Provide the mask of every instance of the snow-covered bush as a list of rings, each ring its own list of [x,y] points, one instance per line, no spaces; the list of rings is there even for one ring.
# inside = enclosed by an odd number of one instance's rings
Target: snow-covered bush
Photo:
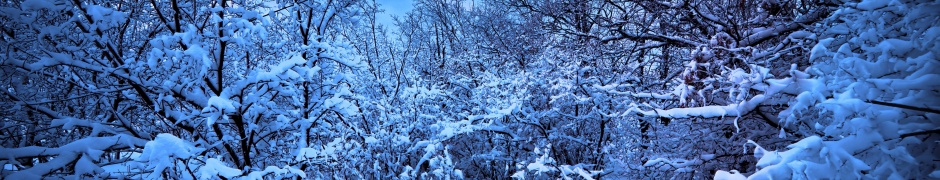
[[[33,0],[20,2],[2,2],[3,34],[3,106],[15,107],[16,111],[3,115],[3,153],[49,149],[48,153],[12,154],[3,158],[4,176],[36,178],[69,174],[77,177],[112,178],[178,178],[187,179],[301,177],[327,177],[329,173],[342,172],[338,177],[356,175],[357,159],[366,152],[356,150],[362,146],[360,124],[346,121],[359,115],[360,111],[353,101],[358,96],[350,90],[356,85],[355,77],[365,66],[345,39],[327,36],[339,30],[330,23],[353,23],[358,12],[352,7],[357,1],[307,1],[296,4],[284,2],[214,1],[106,2],[84,1]],[[322,163],[293,158],[303,150],[326,145],[353,146],[331,156],[339,163]],[[290,12],[306,10],[324,12],[320,15],[293,16]],[[289,11],[261,12],[280,7],[294,7]],[[299,22],[296,17],[318,22],[316,26]],[[330,144],[336,138],[361,140]]]
[[[415,8],[388,24],[381,22],[386,1],[352,0],[255,1],[251,0],[169,0],[137,1],[23,0],[0,2],[0,121],[0,177],[11,179],[297,179],[669,179],[745,178],[898,179],[940,178],[936,154],[938,107],[938,3],[929,1],[878,1],[846,2],[842,0],[800,1],[758,0],[420,0],[406,1]]]
[[[791,144],[784,150],[767,151],[758,144],[753,154],[760,159],[756,164],[759,170],[749,176],[754,179],[802,179],[917,179],[929,177],[935,178],[940,165],[937,161],[937,133],[940,126],[940,100],[938,92],[940,88],[940,64],[937,60],[940,54],[940,47],[936,42],[940,40],[940,3],[931,1],[913,1],[909,2],[868,0],[858,3],[852,2],[846,3],[822,23],[818,25],[817,42],[810,55],[811,66],[802,71],[792,70],[790,75],[794,83],[784,92],[795,95],[788,108],[779,114],[781,124],[808,137]],[[715,178],[744,178],[737,175],[731,176],[726,172],[717,172]]]

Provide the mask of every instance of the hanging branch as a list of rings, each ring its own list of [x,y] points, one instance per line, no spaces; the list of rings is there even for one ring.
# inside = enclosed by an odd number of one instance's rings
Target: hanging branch
[[[900,135],[900,138],[904,138],[912,136],[924,135],[935,134],[940,134],[940,129],[933,129],[935,130],[931,130],[916,132],[908,133]]]
[[[925,112],[932,113],[940,114],[940,110],[932,109],[928,108],[918,107],[901,104],[871,100],[866,100],[865,102],[873,104],[887,106],[899,108],[912,110]]]

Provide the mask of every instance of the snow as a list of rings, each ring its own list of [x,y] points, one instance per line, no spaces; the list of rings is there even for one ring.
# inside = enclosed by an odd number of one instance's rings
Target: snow
[[[96,175],[100,173],[106,171],[100,167],[96,164],[94,162],[92,159],[89,159],[90,156],[93,157],[100,157],[100,154],[96,155],[98,156],[93,155],[84,155],[75,162],[75,170],[74,174],[77,175]]]
[[[876,48],[881,49],[883,54],[884,53],[889,53],[897,56],[904,55],[913,50],[913,45],[911,41],[909,41],[898,39],[887,39],[885,40],[884,40],[876,46]]]
[[[60,59],[58,58],[43,57],[41,60],[36,62],[29,65],[28,68],[33,69],[39,69],[50,66],[56,65],[60,63],[61,62]],[[66,59],[61,59],[61,60],[65,60]]]
[[[20,5],[23,10],[30,10],[51,9],[56,9],[54,5],[55,3],[47,1],[48,0],[24,0]]]
[[[940,178],[940,170],[936,170],[932,172],[929,175],[929,177],[934,178]]]
[[[543,149],[536,147],[533,152],[540,155],[535,161],[526,165],[526,170],[530,171],[534,171],[536,174],[540,174],[545,173],[556,171],[557,169],[551,166],[555,161],[551,156],[550,158],[549,154],[551,146],[550,144]]]
[[[171,134],[163,133],[157,135],[153,141],[147,142],[142,153],[134,160],[147,162],[149,168],[153,168],[155,172],[161,172],[165,169],[175,166],[177,158],[182,159],[186,159],[190,158],[204,150],[203,148],[199,148]],[[155,173],[148,176],[151,178],[155,178],[161,174]]]
[[[227,114],[237,112],[237,109],[235,107],[236,103],[227,98],[217,96],[213,96],[208,99],[207,105],[209,105],[203,109],[203,112],[212,112],[214,108],[219,113],[214,113],[209,115],[206,119],[207,125],[212,125],[221,118],[223,120],[227,120],[228,118]]]
[[[450,122],[441,122],[434,125],[441,128],[437,136],[443,139],[448,139],[459,134],[466,133],[474,131],[477,127],[477,125],[471,124],[471,120],[460,120],[462,121]]]
[[[620,1],[601,6],[586,6],[589,21],[600,23],[573,37],[560,34],[572,29],[513,29],[514,22],[523,27],[557,24],[559,19],[539,18],[540,13],[513,14],[516,9],[481,3],[463,13],[443,12],[441,19],[423,19],[432,5],[401,19],[414,33],[392,32],[403,39],[389,39],[381,28],[369,39],[370,8],[370,4],[333,4],[341,2],[315,0],[307,3],[264,1],[233,2],[231,7],[174,8],[168,3],[67,3],[45,0],[25,0],[0,6],[2,19],[13,19],[0,36],[14,49],[0,53],[0,74],[4,74],[0,106],[5,109],[0,132],[5,139],[0,150],[4,179],[81,178],[180,179],[350,179],[399,177],[403,179],[459,179],[465,176],[486,179],[479,168],[516,179],[639,179],[646,178],[733,179],[897,179],[940,178],[935,166],[936,140],[934,136],[940,115],[917,108],[937,109],[940,80],[938,2],[922,1],[867,0],[815,6],[796,12],[790,4],[767,0],[764,5],[784,5],[782,14],[769,15],[766,6],[735,9],[758,13],[747,22],[740,22],[709,2],[684,6],[666,1],[651,5],[687,12],[683,17],[652,19],[668,31],[646,32],[595,19],[618,14]],[[749,153],[757,158],[747,173],[725,169],[709,175],[700,170],[745,166],[723,161]],[[135,13],[117,11],[140,5],[159,7],[168,20],[165,25],[153,12]],[[492,10],[510,10],[508,23],[485,18]],[[491,47],[488,41],[505,36],[514,47]],[[313,40],[300,43],[298,30],[317,31],[308,33]],[[705,18],[696,26],[670,20]],[[187,15],[211,14],[203,24]],[[479,34],[477,25],[495,30],[494,35]],[[633,17],[611,21],[635,26]],[[326,16],[293,15],[300,9]],[[675,34],[670,28],[703,29]],[[229,42],[226,54],[220,54],[219,42]],[[740,41],[729,41],[728,31],[735,31]],[[227,123],[228,117],[239,117],[244,124]],[[217,69],[226,82],[213,82]],[[527,65],[514,66],[518,54]],[[153,19],[155,23],[140,23],[139,19]],[[732,30],[729,24],[746,24]],[[176,23],[177,14],[187,16]]]
[[[673,94],[669,93],[665,94],[655,93],[631,93],[632,96],[642,98],[647,98],[666,99],[676,99],[676,96]]]
[[[788,38],[795,39],[815,39],[816,36],[815,33],[814,33],[807,31],[796,31],[791,33],[788,36]]]
[[[41,179],[42,175],[50,173],[58,169],[66,166],[73,160],[74,160],[80,156],[76,153],[64,153],[51,160],[47,162],[38,164],[29,169],[17,172],[5,177],[5,178],[16,179]]]
[[[940,78],[940,74],[928,74],[917,77],[909,77],[905,79],[868,79],[867,81],[873,84],[880,89],[891,89],[895,91],[920,90],[931,90],[940,88],[940,81],[936,81]]]
[[[365,138],[365,143],[370,144],[374,144],[379,142],[380,141],[376,138],[372,136],[369,136]]]
[[[646,111],[635,109],[633,110],[646,115],[673,118],[680,118],[699,117],[708,118],[730,116],[741,116],[757,107],[759,105],[770,98],[770,96],[774,95],[790,85],[793,79],[787,78],[779,80],[771,79],[765,81],[770,85],[764,89],[765,93],[753,96],[752,98],[746,101],[734,104],[723,106],[709,106],[685,108],[675,108],[666,110],[662,109],[658,109],[650,111]]]
[[[299,169],[288,166],[283,167],[285,168],[280,168],[273,166],[268,166],[262,171],[254,171],[250,173],[243,178],[241,179],[248,180],[263,180],[265,175],[271,174],[282,175],[290,174],[302,177],[306,175],[305,172]]]
[[[213,96],[208,99],[208,101],[207,105],[211,107],[213,107],[220,111],[225,112],[234,112],[237,110],[236,109],[233,104],[233,103],[234,102],[227,98],[217,96]]]
[[[198,62],[202,62],[202,66],[200,67],[207,68],[212,66],[212,60],[209,56],[209,52],[197,45],[191,45],[184,51],[182,52],[186,55],[190,56],[195,59],[200,61],[196,61]]]
[[[217,179],[218,176],[224,177],[227,179],[231,179],[242,174],[241,170],[229,167],[225,165],[225,163],[215,158],[208,158],[203,166],[202,166],[197,170],[199,179]]]
[[[733,170],[729,172],[727,171],[719,170],[719,172],[718,170],[713,178],[715,180],[745,180],[748,178],[741,174],[736,170]]]
[[[810,136],[788,146],[786,151],[767,151],[757,146],[754,153],[759,159],[757,165],[759,170],[749,178],[786,178],[795,177],[847,179],[872,178],[877,179],[909,179],[919,176],[909,172],[901,173],[903,169],[918,169],[918,161],[906,147],[912,145],[895,141],[902,133],[924,130],[919,127],[927,127],[904,121],[919,121],[921,112],[903,111],[897,107],[877,106],[864,102],[872,100],[919,106],[933,104],[926,102],[936,97],[925,92],[934,91],[940,87],[934,79],[940,79],[932,62],[934,50],[926,50],[921,44],[933,40],[922,39],[908,33],[890,32],[880,32],[894,29],[870,28],[871,24],[849,22],[834,24],[823,34],[858,35],[845,42],[830,38],[820,40],[812,49],[810,58],[815,64],[804,72],[791,71],[791,76],[797,79],[797,88],[784,91],[796,95],[790,107],[780,114],[780,118],[786,118],[785,122],[811,124],[828,138]],[[890,11],[899,2],[893,1],[873,1],[867,0],[857,4],[859,9],[871,11],[843,11],[840,13],[874,14],[870,16],[842,15],[863,22],[875,22],[876,26],[888,25],[892,23],[915,25],[920,24],[906,21],[920,21],[913,19],[898,21],[887,20],[891,16],[881,16],[882,11]],[[796,114],[813,118],[795,119]],[[785,133],[781,128],[780,138],[786,138]],[[716,173],[716,176],[727,176],[727,173]],[[920,155],[929,159],[930,155]],[[830,50],[838,46],[835,52]],[[921,129],[908,131],[904,129]]]
[[[545,165],[544,163],[540,162],[534,162],[527,165],[526,169],[531,171],[535,171],[537,173],[544,173],[549,172],[555,170]]]
[[[298,154],[295,158],[296,161],[300,161],[308,159],[315,158],[319,156],[319,151],[315,149],[311,148],[302,148],[298,150]]]
[[[873,10],[887,6],[888,4],[892,2],[893,1],[887,0],[865,0],[857,4],[857,8],[864,10]]]
[[[122,12],[116,11],[110,8],[104,7],[97,5],[87,5],[85,11],[94,21],[103,22],[111,22],[113,23],[96,23],[96,28],[100,30],[107,30],[117,24],[113,22],[122,22],[127,18],[127,14]]]
[[[0,152],[3,152],[3,158],[14,159],[24,157],[55,156],[50,161],[37,164],[27,169],[15,172],[4,177],[8,179],[41,179],[40,177],[67,166],[74,162],[80,163],[85,166],[80,168],[81,173],[96,173],[104,171],[96,164],[91,162],[92,156],[84,159],[78,159],[86,156],[82,154],[93,155],[99,155],[104,150],[112,148],[131,147],[135,147],[143,145],[145,141],[124,134],[105,137],[89,137],[71,142],[58,148],[48,148],[35,146],[31,146],[22,148],[0,148]]]
[[[525,179],[525,175],[526,171],[525,170],[521,170],[519,171],[518,171],[512,174],[510,177],[514,179],[518,179],[523,180]]]
[[[157,63],[162,59],[159,58],[165,55],[165,54],[161,49],[155,48],[151,50],[152,51],[148,54],[147,63],[148,67],[151,69],[157,69],[158,65],[161,65]],[[152,43],[150,44],[153,44],[153,40]]]
[[[337,95],[333,97],[325,100],[323,106],[324,107],[329,108],[334,111],[344,115],[344,116],[348,116],[350,117],[358,115],[359,111],[359,109],[356,105],[349,101],[344,98],[339,97],[339,95]]]
[[[482,115],[471,115],[467,117],[467,120],[474,121],[474,120],[483,119],[492,119],[501,118],[505,116],[509,115],[515,110],[517,110],[517,105],[512,103],[509,107],[496,109],[494,108],[488,108],[485,110],[489,113],[488,114]]]
[[[583,179],[588,180],[593,180],[593,174],[591,173],[579,166],[562,165],[558,168],[562,171],[562,175],[565,177],[570,174],[573,174],[577,175]]]
[[[715,158],[715,154],[704,154],[700,155],[701,160],[702,160],[706,161],[711,160]]]
[[[287,79],[296,78],[297,76],[289,76],[280,77],[283,73],[287,73],[288,71],[292,71],[291,69],[297,66],[305,64],[308,61],[302,57],[298,56],[294,56],[289,59],[281,62],[274,66],[270,67],[270,71],[262,72],[255,76],[258,81],[273,80],[281,79],[282,78]],[[311,78],[308,76],[311,76],[317,72],[314,71],[307,72],[307,79]],[[293,73],[296,74],[296,72]]]

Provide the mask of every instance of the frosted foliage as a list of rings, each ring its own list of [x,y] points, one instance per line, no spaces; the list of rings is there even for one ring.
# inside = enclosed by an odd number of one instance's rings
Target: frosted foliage
[[[718,180],[745,180],[748,178],[739,172],[735,170],[729,171],[731,172],[719,170],[715,175],[713,178],[713,179]]]
[[[940,3],[928,1],[901,3],[894,1],[866,1],[857,4],[849,3],[848,7],[836,11],[828,18],[842,20],[817,25],[830,30],[819,34],[819,41],[812,49],[811,60],[813,64],[804,71],[811,76],[799,81],[816,82],[826,85],[822,86],[805,83],[794,100],[790,102],[791,107],[780,114],[781,122],[795,128],[803,124],[814,125],[806,131],[818,133],[790,145],[786,149],[761,153],[757,166],[759,170],[748,177],[755,179],[790,179],[794,178],[823,179],[916,179],[927,177],[936,171],[940,165],[937,161],[937,137],[921,133],[935,131],[940,122],[933,109],[940,107],[939,89],[940,67],[937,60],[940,54],[940,46],[936,45],[940,38],[940,10]],[[738,177],[721,170],[714,177]]]
[[[135,159],[146,163],[148,167],[153,169],[155,173],[150,174],[149,178],[156,178],[161,177],[165,169],[170,168],[175,168],[177,165],[177,160],[183,159],[183,160],[191,158],[205,149],[201,148],[198,148],[186,141],[182,140],[171,134],[159,134],[153,141],[147,142],[142,153]]]
[[[589,0],[419,0],[397,1],[342,0],[269,1],[215,0],[103,1],[59,0],[0,1],[0,123],[0,179],[466,179],[939,179],[940,85],[940,2],[881,0],[743,0],[653,0],[631,1]]]
[[[224,177],[230,179],[234,177],[242,174],[241,170],[229,167],[219,160],[215,158],[208,158],[202,166],[197,170],[199,179],[215,179],[219,177]]]

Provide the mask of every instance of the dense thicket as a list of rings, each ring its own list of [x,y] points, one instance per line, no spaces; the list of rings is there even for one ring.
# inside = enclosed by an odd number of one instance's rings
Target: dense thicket
[[[678,1],[550,0],[414,0],[414,10],[396,18],[395,29],[376,22],[384,8],[372,0],[249,1],[241,0],[191,0],[108,1],[28,0],[1,2],[0,93],[0,162],[4,165],[0,175],[13,179],[50,177],[224,179],[318,178],[331,179],[484,179],[533,178],[537,179],[756,178],[903,179],[940,178],[937,147],[940,110],[940,45],[940,2],[926,1],[682,0]]]

